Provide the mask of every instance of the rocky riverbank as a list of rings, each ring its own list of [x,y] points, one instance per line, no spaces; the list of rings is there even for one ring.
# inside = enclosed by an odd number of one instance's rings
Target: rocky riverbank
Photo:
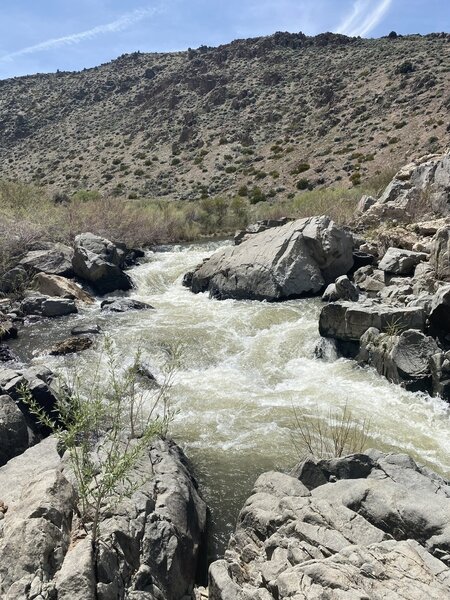
[[[449,483],[404,455],[371,452],[332,461],[306,461],[290,475],[272,472],[261,475],[242,512],[224,559],[211,564],[208,590],[192,589],[204,579],[206,509],[185,456],[171,441],[159,440],[150,445],[131,476],[143,482],[138,491],[102,512],[99,540],[95,552],[89,534],[79,525],[76,484],[61,450],[21,400],[23,386],[47,415],[52,415],[58,395],[50,369],[19,364],[13,352],[3,344],[0,355],[6,366],[0,370],[0,487],[0,594],[9,600],[103,599],[180,600],[196,595],[217,600],[255,600],[363,597],[444,598],[450,593]],[[352,228],[339,226],[326,217],[261,222],[236,235],[235,245],[222,248],[183,279],[194,293],[209,291],[212,298],[274,302],[322,294],[323,304],[318,324],[322,338],[315,355],[325,361],[345,356],[372,367],[391,381],[413,391],[423,391],[450,400],[450,352],[449,179],[449,159],[446,155],[429,157],[402,170],[379,199],[363,197]],[[1,278],[0,286],[6,297],[0,301],[0,339],[5,342],[20,335],[22,324],[46,323],[94,305],[106,315],[138,310],[158,314],[148,302],[115,295],[129,291],[134,286],[127,270],[141,254],[89,233],[77,237],[73,248],[49,243],[31,252]],[[49,348],[49,354],[74,353],[91,347],[100,328],[91,324],[71,328],[71,337]]]
[[[319,358],[335,359],[341,356],[358,360],[359,364],[373,366],[382,376],[409,389],[439,395],[450,401],[450,265],[449,261],[450,219],[450,154],[428,156],[402,169],[378,199],[365,197],[361,200],[352,230],[338,226],[326,217],[317,217],[288,222],[263,222],[235,235],[235,246],[221,250],[185,277],[185,283],[195,292],[209,291],[214,298],[253,299],[279,301],[323,292],[324,307],[319,318],[319,330],[324,339],[315,352]]]
[[[422,600],[426,598],[440,600],[450,596],[450,488],[448,482],[404,455],[387,455],[374,450],[365,454],[327,461],[307,461],[299,465],[291,475],[274,472],[265,473],[256,481],[252,494],[241,511],[236,529],[223,559],[212,564],[209,573],[209,600],[308,600],[324,598],[331,600],[361,598]]]

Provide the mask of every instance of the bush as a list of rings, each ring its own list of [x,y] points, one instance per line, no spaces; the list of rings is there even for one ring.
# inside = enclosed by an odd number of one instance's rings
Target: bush
[[[294,408],[294,429],[292,435],[293,444],[301,460],[311,457],[317,460],[322,459],[336,458],[355,453],[362,453],[367,447],[371,429],[370,419],[355,420],[347,404],[337,410],[330,409],[328,415],[323,419],[315,415],[320,413],[318,408],[314,416],[301,414]]]
[[[304,162],[297,164],[291,172],[292,175],[297,175],[307,171],[310,169],[310,165],[308,163]]]
[[[164,384],[153,394],[140,394],[137,385],[137,377],[141,362],[139,351],[132,367],[128,369],[120,368],[118,360],[114,356],[111,340],[105,339],[105,351],[108,373],[106,378],[100,377],[100,368],[95,369],[94,379],[86,385],[77,373],[64,381],[53,414],[48,414],[33,397],[25,385],[21,391],[21,399],[38,421],[50,430],[57,439],[61,449],[68,454],[71,469],[75,479],[79,502],[79,511],[84,528],[91,533],[94,549],[97,540],[101,511],[108,508],[108,502],[116,502],[135,491],[145,482],[131,482],[129,475],[155,437],[166,435],[172,416],[169,399],[169,394],[176,363],[167,363]]]
[[[297,182],[296,187],[299,190],[306,190],[309,188],[310,184],[309,180],[305,178],[302,178]]]

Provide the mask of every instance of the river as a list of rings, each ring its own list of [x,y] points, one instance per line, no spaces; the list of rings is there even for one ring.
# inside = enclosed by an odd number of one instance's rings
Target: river
[[[77,316],[28,326],[22,333],[14,348],[24,360],[45,364],[52,368],[71,367],[76,362],[79,373],[92,372],[102,339],[95,348],[69,358],[49,357],[46,351],[58,340],[63,339],[74,324],[98,323],[113,341],[115,350],[124,365],[130,364],[136,349],[141,348],[156,373],[163,366],[162,348],[175,345],[181,347],[181,357],[172,390],[172,405],[176,412],[170,433],[193,462],[203,495],[212,509],[211,558],[221,553],[241,507],[258,475],[266,470],[291,468],[298,458],[291,436],[295,426],[294,410],[327,418],[331,409],[347,405],[356,419],[370,419],[372,430],[370,444],[379,448],[404,451],[446,475],[450,475],[449,407],[445,402],[424,395],[406,392],[398,386],[390,384],[370,369],[358,367],[353,361],[323,362],[312,357],[319,336],[317,326],[321,300],[307,299],[274,304],[245,301],[216,301],[203,294],[195,295],[181,285],[182,276],[215,250],[221,243],[174,246],[148,253],[145,262],[129,271],[136,285],[131,297],[153,304],[155,311],[134,311],[122,314],[101,314],[99,304],[84,309]]]

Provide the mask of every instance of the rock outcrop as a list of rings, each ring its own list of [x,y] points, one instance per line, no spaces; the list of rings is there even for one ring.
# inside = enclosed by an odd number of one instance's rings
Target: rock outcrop
[[[118,290],[126,291],[132,288],[132,283],[130,278],[123,270],[125,265],[127,250],[122,244],[115,244],[108,240],[92,234],[92,233],[79,234],[75,239],[75,248],[72,262],[73,270],[78,277],[91,285],[97,293],[103,295]]]
[[[425,216],[444,215],[449,215],[450,209],[448,198],[448,193],[450,189],[450,153],[425,156],[403,167],[397,174],[377,201],[367,206],[359,221],[365,225],[378,224],[383,221],[394,220],[400,223],[409,223],[418,221]]]
[[[157,441],[149,449],[131,475],[144,484],[130,497],[103,511],[100,526],[98,549],[94,554],[90,537],[76,536],[76,490],[66,463],[58,454],[55,440],[50,437],[0,468],[0,506],[4,507],[0,533],[0,596],[9,600],[122,600],[126,599],[167,600],[181,600],[191,593],[199,565],[206,523],[206,507],[199,495],[185,457],[179,448],[169,441]]]
[[[299,297],[306,294],[317,294],[328,284],[349,271],[353,264],[352,250],[353,246],[352,238],[348,232],[337,226],[327,217],[314,217],[295,221],[254,234],[237,246],[224,247],[198,267],[186,281],[195,293],[209,291],[212,296],[219,299],[247,299],[275,301]]]
[[[365,455],[356,455],[331,461],[311,461],[298,467],[295,474],[300,478],[273,472],[263,474],[257,481],[251,495],[240,513],[236,529],[223,559],[212,563],[209,573],[209,600],[306,600],[356,598],[405,598],[409,600],[438,599],[450,596],[450,487],[446,481],[405,455],[387,455],[372,451]]]
[[[379,329],[369,328],[361,338],[361,348],[358,357],[359,362],[373,367],[390,381],[399,384],[411,391],[421,391],[431,393],[433,388],[432,382],[431,361],[434,356],[440,353],[440,348],[434,339],[417,330],[411,329],[392,335],[380,333]]]
[[[89,304],[94,302],[93,298],[79,286],[75,283],[63,277],[42,273],[38,273],[34,278],[31,285],[34,290],[43,295],[53,297],[62,297],[81,301]]]
[[[63,244],[54,244],[48,243],[45,249],[34,250],[27,253],[24,258],[20,261],[19,265],[26,270],[29,274],[34,275],[41,272],[53,275],[64,276],[69,276],[73,275],[72,265],[73,249]]]

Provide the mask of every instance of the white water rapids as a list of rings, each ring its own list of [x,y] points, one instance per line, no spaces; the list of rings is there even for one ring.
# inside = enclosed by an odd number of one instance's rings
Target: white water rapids
[[[44,352],[57,340],[65,338],[73,324],[98,323],[104,332],[109,334],[125,364],[132,361],[135,350],[140,346],[157,368],[162,355],[157,349],[168,344],[181,343],[184,349],[172,392],[172,403],[177,412],[170,432],[193,462],[202,492],[212,511],[213,553],[223,550],[223,544],[235,524],[237,514],[258,475],[265,470],[291,468],[297,459],[291,433],[295,423],[293,408],[327,417],[331,408],[348,405],[356,419],[370,418],[373,430],[371,445],[383,449],[395,449],[412,454],[415,458],[448,476],[450,471],[449,407],[441,400],[407,392],[388,382],[371,370],[358,367],[354,362],[342,359],[330,364],[313,358],[313,350],[318,337],[318,319],[320,300],[308,299],[272,304],[255,302],[211,300],[206,294],[195,295],[181,285],[182,276],[217,248],[218,243],[174,246],[159,252],[149,252],[145,263],[129,271],[137,286],[130,296],[154,305],[156,311],[133,311],[122,314],[100,313],[99,304],[85,309],[77,316],[34,325],[24,330],[15,347],[24,359],[58,368],[66,359],[50,357]],[[76,363],[81,372],[93,368],[98,347],[69,358],[69,363]]]

